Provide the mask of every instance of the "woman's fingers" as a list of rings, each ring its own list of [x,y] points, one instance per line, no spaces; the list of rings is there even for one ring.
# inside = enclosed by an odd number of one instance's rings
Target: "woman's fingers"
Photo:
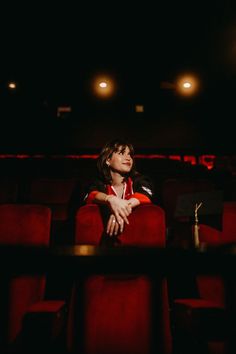
[[[128,213],[129,216],[132,212],[132,207],[128,206],[126,209]]]
[[[109,236],[117,235],[119,231],[120,225],[117,221],[115,216],[113,215],[111,215],[108,222],[107,227],[107,234],[109,234]]]
[[[129,215],[125,215],[127,214],[123,211],[120,211],[120,215],[122,219],[122,221],[125,221],[127,225],[128,223],[129,225],[129,222],[127,216]]]
[[[122,219],[118,213],[116,216],[112,214],[109,219],[107,224],[107,228],[106,231],[109,236],[117,235],[119,232],[122,233],[124,229],[124,223],[125,223],[124,219]],[[118,218],[118,222],[117,220]]]
[[[125,214],[121,211],[117,211],[115,214],[116,220],[120,226],[123,225],[123,224],[125,221],[128,225],[129,223],[129,222]]]
[[[124,229],[124,220],[122,219],[121,218],[119,223],[120,231],[122,233]]]
[[[119,231],[119,224],[116,222],[115,224],[114,233],[115,237],[118,233]]]
[[[110,201],[110,208],[115,215],[118,223],[119,221],[119,217],[118,219],[117,213],[123,219],[124,219],[127,224],[129,223],[127,217],[128,216],[130,215],[132,211],[132,207],[130,203],[126,200],[123,200],[114,196],[114,198],[111,198]]]
[[[107,234],[112,235],[113,235],[114,227],[115,229],[116,219],[114,215],[111,215],[108,221],[107,228]]]

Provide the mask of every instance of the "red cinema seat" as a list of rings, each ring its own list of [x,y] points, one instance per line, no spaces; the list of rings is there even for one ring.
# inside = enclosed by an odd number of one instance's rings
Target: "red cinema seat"
[[[194,344],[196,351],[202,350],[204,346],[206,351],[211,349],[213,353],[223,353],[227,352],[227,338],[230,330],[226,315],[225,306],[225,289],[224,280],[221,276],[207,275],[197,275],[196,280],[199,298],[183,298],[174,300],[174,320],[177,340],[182,348],[186,342],[186,338],[190,339],[190,346]],[[207,225],[199,224],[199,236],[200,244],[217,247],[223,245],[235,243],[236,239],[236,202],[224,202],[223,209],[223,227],[221,231]],[[186,352],[190,350],[187,346]]]
[[[171,354],[171,340],[169,318],[168,296],[166,280],[160,280],[159,285],[161,295],[159,304],[160,308],[161,319],[155,329],[151,326],[153,313],[152,302],[152,285],[148,276],[141,274],[136,275],[128,274],[111,275],[92,275],[85,282],[83,295],[84,301],[83,307],[84,315],[82,346],[86,354],[123,354],[149,354],[151,350],[151,336],[155,335],[155,340],[159,341],[160,353]],[[126,226],[124,231],[119,237],[119,247],[129,246],[146,247],[165,247],[165,217],[164,212],[159,206],[153,205],[138,206],[129,217],[130,224]],[[76,223],[75,238],[77,244],[100,245],[104,227],[99,207],[94,204],[84,206],[79,209],[76,216]],[[79,335],[79,328],[74,321],[73,333],[69,333],[69,346],[73,352],[79,353],[79,345],[76,346],[76,339]],[[76,309],[77,294],[75,290],[74,297],[74,309]]]
[[[19,276],[10,279],[8,290],[8,299],[7,304],[1,303],[0,328],[3,328],[0,332],[0,345],[2,350],[14,347],[22,334],[23,322],[24,317],[27,313],[40,311],[53,312],[58,311],[64,305],[62,301],[44,301],[46,276],[42,275],[25,275]],[[0,245],[47,247],[49,246],[51,222],[51,211],[47,206],[19,204],[2,204],[0,207]],[[0,294],[5,290],[0,287]],[[10,263],[15,261],[9,258]]]

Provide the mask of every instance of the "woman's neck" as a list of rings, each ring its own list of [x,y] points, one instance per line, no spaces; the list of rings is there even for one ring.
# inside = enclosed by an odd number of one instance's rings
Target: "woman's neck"
[[[113,186],[119,186],[123,184],[124,182],[124,178],[125,180],[124,176],[123,176],[117,172],[111,171],[112,183]]]

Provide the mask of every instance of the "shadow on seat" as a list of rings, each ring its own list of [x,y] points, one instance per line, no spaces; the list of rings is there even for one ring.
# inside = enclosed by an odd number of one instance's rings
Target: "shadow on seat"
[[[17,202],[18,194],[18,183],[16,180],[8,178],[4,179],[1,179],[0,182],[0,204],[12,203],[16,203]]]
[[[163,207],[165,211],[166,215],[166,225],[168,232],[168,246],[187,247],[191,246],[191,241],[189,237],[189,233],[191,233],[191,229],[189,227],[189,217],[182,217],[176,218],[175,214],[177,205],[178,199],[181,195],[185,195],[202,192],[210,192],[214,190],[214,185],[210,179],[204,178],[194,178],[169,178],[164,181],[162,187],[162,199]]]
[[[47,206],[51,209],[52,213],[51,240],[49,241],[53,244],[66,244],[70,241],[65,237],[69,236],[67,230],[67,222],[69,217],[68,213],[69,203],[74,189],[77,183],[77,180],[73,178],[54,178],[37,178],[33,180],[30,185],[29,191],[29,195],[28,199],[29,203],[33,203]]]

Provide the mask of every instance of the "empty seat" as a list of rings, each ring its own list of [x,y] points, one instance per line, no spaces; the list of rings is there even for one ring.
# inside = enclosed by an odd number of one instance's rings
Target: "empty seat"
[[[205,345],[205,349],[212,346],[215,351],[211,351],[217,354],[220,349],[221,353],[225,353],[227,340],[228,336],[231,332],[230,326],[225,309],[225,290],[224,279],[218,275],[197,275],[196,280],[198,294],[198,298],[179,298],[174,301],[174,319],[177,342],[180,341],[181,348],[186,346],[186,353],[191,349],[187,345],[186,336],[190,341],[189,346],[195,346],[196,350],[202,350]],[[221,231],[207,225],[199,224],[199,236],[200,244],[217,247],[228,244],[235,243],[236,239],[236,202],[224,202],[223,209],[223,227]]]
[[[53,311],[64,306],[63,302],[43,302],[45,293],[45,285],[46,279],[44,275],[29,275],[18,276],[10,279],[8,294],[9,294],[7,304],[2,302],[4,298],[0,295],[1,303],[0,328],[2,329],[0,335],[0,344],[1,348],[8,348],[17,342],[22,332],[23,319],[30,307],[40,302],[42,310]],[[10,204],[2,204],[0,207],[0,245],[47,247],[49,246],[51,221],[51,212],[49,208],[45,206],[36,205]],[[0,294],[5,294],[2,286],[0,286]],[[14,262],[14,259],[9,259],[10,263]]]

